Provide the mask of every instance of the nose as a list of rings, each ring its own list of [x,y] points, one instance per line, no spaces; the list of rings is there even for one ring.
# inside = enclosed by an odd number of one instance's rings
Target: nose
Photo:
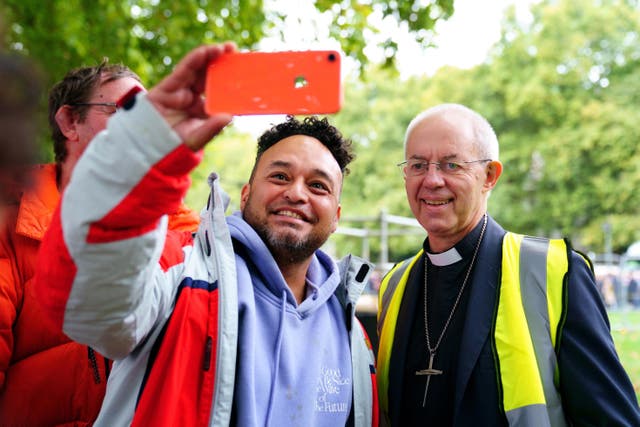
[[[426,187],[439,187],[444,185],[444,181],[443,174],[438,165],[434,164],[429,164],[422,178],[422,185]]]
[[[293,180],[287,187],[284,193],[284,197],[288,200],[295,203],[299,202],[303,202],[307,200],[308,195],[306,186],[304,182],[297,180]]]

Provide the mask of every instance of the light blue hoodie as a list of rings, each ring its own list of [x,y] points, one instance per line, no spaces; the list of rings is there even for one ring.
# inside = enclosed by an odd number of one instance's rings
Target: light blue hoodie
[[[259,236],[242,218],[237,212],[227,218],[236,253],[239,306],[238,360],[235,390],[233,423],[240,426],[321,426],[334,427],[346,425],[352,405],[352,366],[346,314],[334,293],[340,282],[340,273],[336,264],[327,254],[318,250],[312,260],[307,275],[307,298],[298,306],[271,254]]]

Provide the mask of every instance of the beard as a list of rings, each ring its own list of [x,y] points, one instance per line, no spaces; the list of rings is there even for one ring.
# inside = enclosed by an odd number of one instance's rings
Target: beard
[[[276,230],[269,226],[266,215],[261,217],[258,209],[254,209],[251,196],[250,195],[242,212],[242,215],[245,221],[253,228],[263,241],[279,266],[295,264],[305,261],[310,257],[324,244],[331,234],[331,230],[323,228],[315,229],[307,235],[302,235],[299,231],[292,227],[288,229],[280,228]]]
[[[312,233],[307,236],[302,237],[297,235],[296,231],[293,229],[283,232],[275,232],[264,224],[260,224],[256,225],[252,224],[256,232],[265,243],[272,254],[278,265],[286,265],[299,263],[305,261],[310,257],[326,242],[328,235],[320,235],[317,233]]]

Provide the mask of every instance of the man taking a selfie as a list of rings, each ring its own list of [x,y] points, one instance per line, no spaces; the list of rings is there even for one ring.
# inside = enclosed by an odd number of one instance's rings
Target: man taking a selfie
[[[309,117],[301,122],[292,118],[268,131],[259,139],[256,160],[249,182],[241,190],[241,211],[225,218],[226,199],[214,174],[210,177],[211,191],[197,234],[168,232],[166,216],[181,200],[189,185],[189,173],[202,158],[202,148],[232,120],[227,114],[205,115],[202,95],[207,65],[222,55],[236,51],[232,44],[196,48],[158,85],[145,94],[132,91],[118,102],[123,108],[108,123],[107,130],[95,139],[79,162],[42,247],[45,261],[38,272],[37,285],[48,314],[73,339],[90,345],[115,361],[104,404],[95,425],[241,425],[368,426],[377,424],[377,399],[373,382],[373,357],[367,338],[354,316],[355,302],[369,277],[370,265],[351,256],[337,263],[319,249],[338,225],[342,180],[353,157],[350,145],[328,121]]]

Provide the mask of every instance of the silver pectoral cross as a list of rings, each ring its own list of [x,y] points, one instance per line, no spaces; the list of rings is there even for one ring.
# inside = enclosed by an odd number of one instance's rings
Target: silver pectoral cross
[[[428,368],[420,370],[415,372],[415,375],[419,376],[426,375],[427,377],[423,399],[423,409],[426,405],[426,399],[430,381],[432,375],[440,375],[444,371],[433,368],[433,363],[435,356],[435,352],[430,353],[429,362]]]

